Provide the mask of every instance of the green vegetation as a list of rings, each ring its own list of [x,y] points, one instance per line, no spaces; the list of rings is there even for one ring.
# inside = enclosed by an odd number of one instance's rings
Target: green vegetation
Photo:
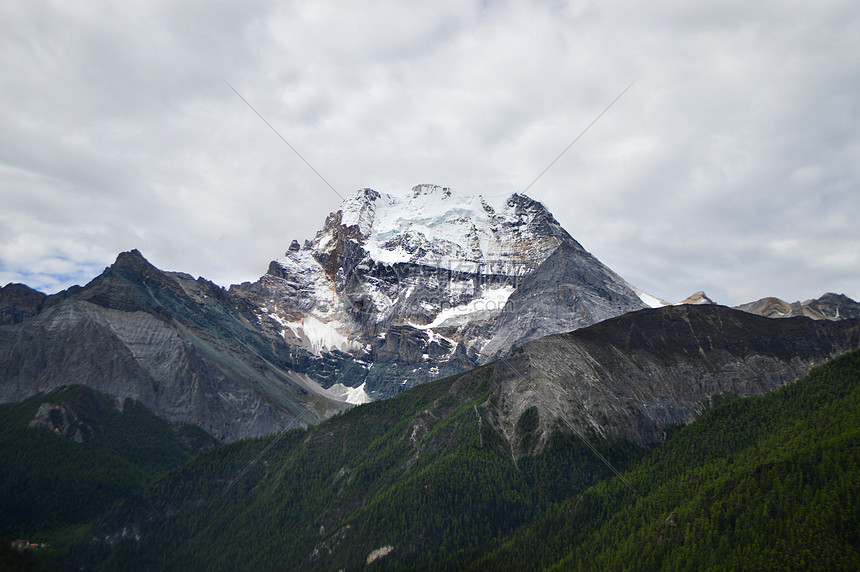
[[[98,524],[96,534],[109,535],[123,527],[134,526],[140,531],[140,542],[123,542],[112,548],[96,543],[81,543],[73,563],[99,563],[106,569],[264,569],[288,567],[325,570],[362,568],[371,551],[389,545],[396,548],[378,564],[424,569],[460,549],[488,541],[525,524],[559,501],[610,475],[610,470],[579,442],[558,434],[543,455],[515,460],[510,457],[510,445],[493,425],[480,384],[459,384],[454,378],[415,387],[395,398],[355,408],[312,429],[290,431],[274,442],[272,438],[240,441],[201,455],[132,499]],[[604,451],[620,467],[642,451],[637,446],[605,444]],[[269,449],[257,464],[248,464],[270,445]],[[245,474],[231,488],[227,485],[246,468]]]
[[[512,457],[512,448],[524,454],[539,440],[538,410],[526,409],[511,429],[498,427],[485,372],[420,385],[392,399],[355,408],[313,428],[221,446],[177,465],[192,454],[169,444],[179,434],[147,425],[145,412],[129,403],[112,417],[136,416],[130,426],[110,428],[136,437],[116,439],[109,454],[134,453],[112,462],[122,476],[114,485],[79,490],[102,503],[98,509],[76,504],[74,493],[60,493],[40,511],[48,516],[15,520],[18,530],[64,531],[77,541],[62,563],[69,568],[140,570],[333,569],[346,568],[475,570],[806,569],[848,570],[860,568],[860,354],[857,350],[816,369],[805,379],[762,397],[738,399],[730,395],[714,398],[711,408],[690,426],[672,429],[665,445],[646,451],[629,443],[591,442],[620,476],[575,435],[557,431],[539,453]],[[7,433],[18,431],[18,439],[49,439],[70,448],[52,454],[54,462],[87,444],[27,427],[45,396],[0,409],[4,429],[3,454],[8,455]],[[368,565],[368,555],[388,545],[392,551]],[[81,424],[108,427],[105,413]],[[37,496],[59,485],[43,483],[27,494]],[[84,474],[84,466],[63,467],[64,474]],[[4,456],[3,495],[10,489]],[[39,469],[47,475],[59,475],[47,465]],[[89,462],[93,472],[105,462]]]
[[[214,445],[214,440],[198,428],[185,426],[175,431],[166,423],[135,402],[126,399],[120,411],[116,402],[88,389],[76,386],[32,397],[20,403],[0,406],[0,536],[10,540],[23,539],[50,545],[50,549],[37,551],[48,557],[63,552],[70,544],[83,538],[89,523],[109,510],[114,503],[142,490],[161,475],[191,458],[200,448]],[[37,416],[43,420],[42,426],[28,426]]]

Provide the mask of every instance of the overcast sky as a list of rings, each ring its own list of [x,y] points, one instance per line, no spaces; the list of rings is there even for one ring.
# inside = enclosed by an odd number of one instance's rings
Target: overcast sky
[[[341,201],[224,82],[232,84],[344,197],[365,186],[399,195],[419,183],[438,183],[465,195],[520,192],[632,81],[637,82],[526,194],[542,202],[584,247],[633,284],[673,303],[700,289],[720,303],[732,305],[772,295],[794,302],[835,290],[860,300],[860,4],[854,1],[465,2],[189,2],[174,0],[71,2],[26,1],[0,3],[0,284],[20,281],[47,292],[90,281],[125,250],[137,248],[157,267],[203,276],[222,285],[257,279],[294,239],[311,238]]]

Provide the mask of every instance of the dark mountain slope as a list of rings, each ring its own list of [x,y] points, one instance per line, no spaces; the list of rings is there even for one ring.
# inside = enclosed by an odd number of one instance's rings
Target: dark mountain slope
[[[22,284],[10,283],[0,289],[0,325],[7,324],[16,324],[36,315],[46,308],[56,304],[80,290],[80,286],[74,286],[66,290],[53,295],[47,295]]]
[[[30,288],[22,284],[10,283],[0,289],[0,324],[14,324],[22,321],[39,313],[43,306],[47,295]]]
[[[59,551],[64,543],[83,535],[82,525],[106,512],[116,501],[142,489],[163,473],[181,464],[203,449],[212,448],[218,442],[197,427],[188,425],[173,428],[132,400],[118,400],[77,385],[34,396],[20,403],[0,405],[0,537],[34,539],[51,545],[49,552]]]
[[[253,307],[208,281],[183,274],[162,272],[147,262],[137,251],[120,254],[115,264],[86,286],[43,306],[40,312],[14,325],[0,326],[0,401],[9,402],[64,385],[80,384],[120,398],[131,397],[167,420],[198,424],[221,440],[268,433],[294,422],[301,424],[313,423],[346,407],[322,395],[318,385],[292,370],[304,355],[287,345],[273,324],[257,316]]]
[[[394,552],[386,558],[406,566],[426,566],[445,553],[470,542],[487,540],[532,519],[551,504],[611,474],[611,469],[574,438],[559,435],[543,456],[515,461],[509,455],[510,445],[493,429],[485,410],[488,371],[478,371],[485,383],[460,383],[454,377],[422,385],[389,400],[362,405],[306,431],[292,430],[281,437],[241,441],[203,455],[155,485],[92,530],[94,539],[80,546],[74,564],[100,562],[103,569],[139,569],[214,570],[265,569],[325,570],[362,568],[373,551],[392,545]],[[597,446],[614,466],[621,467],[641,449],[625,443],[602,443]],[[140,538],[111,546],[100,540],[124,529],[140,530]]]

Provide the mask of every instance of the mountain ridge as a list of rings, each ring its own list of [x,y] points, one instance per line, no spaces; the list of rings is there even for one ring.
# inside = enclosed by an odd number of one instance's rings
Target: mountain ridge
[[[768,297],[734,307],[737,309],[772,318],[781,318],[803,316],[815,319],[840,320],[860,317],[860,304],[843,294],[829,292],[816,299],[811,299],[802,302],[798,301],[790,303],[775,297]]]
[[[138,399],[169,420],[199,423],[218,438],[227,440],[278,431],[292,423],[314,423],[353,404],[390,397],[420,383],[459,373],[501,357],[531,341],[580,328],[662,302],[641,292],[599,261],[568,234],[541,203],[519,193],[495,197],[459,195],[439,185],[417,185],[406,198],[363,189],[346,199],[313,239],[302,245],[295,241],[257,282],[222,288],[204,279],[157,269],[136,250],[119,254],[115,263],[84,287],[79,286],[48,296],[16,283],[0,289],[0,401],[14,400],[69,383],[80,383],[125,398]],[[838,313],[854,301],[826,294],[813,316]],[[711,301],[702,292],[689,301]]]
[[[551,335],[519,346],[512,354],[489,364],[499,374],[498,402],[505,405],[497,410],[500,430],[512,442],[518,439],[517,422],[530,409],[534,407],[537,421],[532,429],[535,446],[544,446],[560,423],[578,435],[593,433],[603,438],[622,439],[644,445],[662,442],[668,426],[688,424],[700,414],[715,395],[726,394],[746,396],[763,394],[804,376],[812,367],[860,346],[860,319],[824,322],[801,318],[776,321],[716,305],[683,305],[633,312],[564,334]]]
[[[39,313],[16,324],[0,326],[0,402],[10,402],[64,385],[78,384],[122,398],[133,398],[167,420],[198,424],[221,440],[266,433],[292,423],[307,424],[343,409],[345,405],[328,396],[318,384],[292,369],[304,357],[290,349],[270,324],[259,324],[254,308],[211,282],[184,274],[162,272],[147,262],[137,250],[119,254],[117,261],[86,286],[56,297],[56,303],[46,304]]]

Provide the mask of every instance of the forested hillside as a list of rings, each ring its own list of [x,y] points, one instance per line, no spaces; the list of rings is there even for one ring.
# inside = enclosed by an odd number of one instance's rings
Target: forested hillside
[[[0,405],[0,536],[10,540],[27,540],[48,545],[38,551],[41,559],[47,562],[67,549],[69,544],[83,538],[90,522],[102,515],[117,501],[142,490],[159,476],[189,460],[195,454],[216,444],[214,439],[195,426],[183,426],[174,428],[132,400],[114,400],[84,387],[74,386],[34,396],[20,403]]]
[[[491,539],[529,521],[557,502],[612,474],[610,468],[576,438],[559,434],[544,454],[513,460],[508,443],[494,430],[479,406],[487,397],[488,383],[460,383],[453,378],[416,387],[392,400],[365,405],[338,416],[311,430],[293,430],[278,438],[247,440],[225,446],[199,457],[135,497],[94,529],[96,538],[130,527],[140,531],[140,541],[127,541],[114,546],[97,542],[84,543],[76,559],[102,563],[106,569],[329,569],[362,567],[375,549],[393,547],[384,560],[408,567],[427,568],[458,549]],[[614,466],[621,467],[642,449],[628,443],[605,443],[600,449]],[[490,370],[479,370],[473,374],[489,377]]]
[[[439,568],[461,569],[468,559],[473,570],[555,569],[559,570],[690,569],[781,569],[860,570],[860,352],[855,351],[816,369],[806,378],[766,396],[736,400],[718,405],[625,471],[574,496],[503,540],[456,555]]]

